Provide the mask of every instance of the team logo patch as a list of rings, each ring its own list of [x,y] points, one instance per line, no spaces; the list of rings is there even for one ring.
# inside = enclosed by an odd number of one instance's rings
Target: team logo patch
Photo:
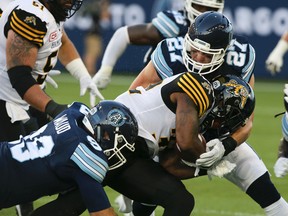
[[[35,27],[36,25],[36,18],[33,16],[27,16],[24,20],[25,23],[30,24],[32,23]]]
[[[239,104],[239,106],[242,110],[243,109],[246,103],[249,96],[249,92],[248,91],[244,86],[237,83],[237,81],[232,79],[228,83],[224,83],[224,85],[228,87],[233,87],[231,88],[227,88],[227,91],[231,94],[236,97],[239,97],[241,101]]]
[[[125,116],[123,112],[118,109],[112,109],[107,115],[107,119],[110,124],[115,127],[119,127],[123,125],[125,122],[127,118]]]
[[[49,37],[49,42],[54,41],[56,38],[57,40],[57,31],[55,31],[51,33]]]

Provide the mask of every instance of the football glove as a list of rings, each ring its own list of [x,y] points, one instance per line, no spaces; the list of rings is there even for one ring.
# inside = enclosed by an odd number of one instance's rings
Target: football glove
[[[101,67],[94,77],[93,76],[93,80],[96,85],[99,89],[103,89],[107,87],[107,86],[111,81],[111,76],[113,68],[114,67],[108,66],[101,66]]]
[[[266,61],[266,69],[273,75],[280,72],[282,68],[283,64],[283,59],[284,55],[288,49],[288,44],[285,40],[281,39],[280,39],[278,43],[274,49],[272,51],[268,57]]]
[[[214,140],[210,140],[207,144],[206,142],[206,152],[201,154],[199,159],[196,160],[196,166],[202,167],[205,168],[211,167],[211,166],[220,160],[221,160],[224,155],[225,151],[225,149],[222,143],[219,139],[212,139]]]
[[[283,157],[279,157],[274,166],[274,172],[276,177],[280,178],[281,177],[285,177],[283,176],[287,175],[288,171],[288,158]]]
[[[84,96],[87,90],[87,88],[90,92],[90,103],[91,107],[95,106],[96,97],[100,98],[102,101],[104,98],[100,92],[90,76],[84,76],[80,78],[80,96]]]

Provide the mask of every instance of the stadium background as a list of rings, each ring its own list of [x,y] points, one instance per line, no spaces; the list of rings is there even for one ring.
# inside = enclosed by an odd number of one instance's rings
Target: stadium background
[[[282,33],[288,28],[288,0],[279,0],[271,1],[265,0],[257,1],[243,0],[239,1],[233,0],[226,0],[225,13],[230,18],[234,25],[235,32],[248,36],[251,43],[256,50],[256,54],[257,58],[255,72],[257,80],[255,86],[256,99],[257,97],[253,130],[248,142],[256,151],[263,160],[271,174],[272,180],[284,198],[288,201],[288,175],[284,178],[275,178],[273,171],[273,166],[276,160],[277,148],[281,134],[281,117],[274,118],[274,114],[279,113],[283,111],[283,86],[288,77],[288,72],[286,72],[288,65],[287,54],[285,59],[286,65],[283,69],[283,73],[273,77],[266,71],[264,63],[271,50],[273,49]],[[197,216],[264,216],[263,212],[257,204],[253,202],[250,198],[233,185],[225,180],[216,178],[210,182],[207,177],[184,181],[188,189],[196,197],[196,205],[192,215]],[[105,45],[107,43],[116,29],[123,25],[131,25],[139,23],[150,22],[157,12],[172,6],[176,8],[182,7],[178,0],[111,0],[111,20],[107,24],[103,34]],[[145,53],[148,47],[130,46],[124,54],[119,60],[115,68],[116,76],[113,75],[112,82],[107,89],[101,91],[106,99],[113,99],[119,94],[127,89],[139,70],[143,67],[142,60]],[[67,73],[61,74],[63,75],[54,77],[59,86],[58,90],[49,85],[47,87],[47,93],[53,97],[56,101],[63,103],[70,103],[73,101],[79,101],[89,104],[89,96],[79,97],[79,87],[78,82]],[[91,23],[89,17],[76,16],[66,22],[66,30],[82,55],[83,52],[83,41],[85,33]],[[112,205],[117,210],[113,200],[119,194],[107,187],[105,187]],[[34,203],[36,207],[42,205],[55,198],[55,196],[40,198]],[[0,216],[15,216],[15,208],[0,210]],[[119,76],[120,72],[131,73],[131,76]],[[157,216],[162,214],[163,210],[158,208],[156,214]],[[87,211],[81,216],[88,216]],[[56,66],[61,69],[60,65]]]
[[[256,51],[256,59],[255,74],[256,78],[268,78],[277,79],[288,78],[288,73],[281,73],[273,77],[265,70],[265,60],[278,41],[282,33],[288,29],[288,0],[282,0],[271,1],[267,0],[256,1],[244,0],[239,1],[231,0],[226,0],[224,13],[228,16],[233,24],[235,33],[247,36],[250,42],[254,47]],[[126,0],[111,0],[110,9],[111,18],[103,27],[103,31],[104,49],[116,29],[124,25],[135,25],[135,24],[151,22],[152,18],[156,16],[157,12],[171,8],[178,9],[183,7],[183,2],[179,0]],[[117,63],[115,67],[115,72],[126,72],[137,73],[143,68],[143,57],[148,48],[147,46],[129,46]],[[65,23],[65,27],[68,34],[81,54],[83,53],[83,38],[86,31],[92,23],[91,19],[87,16],[81,16],[81,12],[74,16]],[[283,67],[283,71],[287,71],[288,63]],[[284,61],[288,61],[287,54]],[[59,64],[56,66],[62,68]]]

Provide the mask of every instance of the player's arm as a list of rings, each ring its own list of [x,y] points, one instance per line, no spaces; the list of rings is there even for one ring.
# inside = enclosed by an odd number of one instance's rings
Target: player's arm
[[[177,103],[176,114],[176,139],[177,145],[179,149],[181,158],[189,162],[195,162],[200,155],[205,152],[205,148],[202,143],[198,136],[199,126],[199,119],[198,112],[196,108],[195,104],[192,100],[186,93],[182,93],[176,92],[170,96],[172,102]]]
[[[47,94],[45,94],[32,76],[31,72],[35,64],[38,52],[38,47],[34,44],[24,38],[16,33],[12,30],[8,31],[6,46],[6,52],[7,66],[9,78],[12,85],[16,90],[21,97],[31,105],[40,111],[44,112],[46,106],[51,99]]]
[[[269,55],[266,61],[266,67],[269,72],[273,75],[280,72],[282,68],[283,64],[283,58],[286,53],[288,50],[288,31],[287,31],[283,33],[283,34],[275,47]]]
[[[80,84],[80,96],[82,96],[86,93],[87,89],[90,91],[90,105],[93,106],[95,105],[95,97],[99,97],[101,99],[105,99],[102,95],[98,90],[91,77],[78,52],[74,45],[67,35],[65,31],[63,29],[63,35],[61,40],[62,44],[59,50],[59,56],[58,56],[60,61],[65,67],[72,76],[79,80]]]
[[[129,88],[130,89],[134,89],[138,86],[142,86],[145,88],[149,86],[149,84],[157,83],[157,82],[161,81],[151,60],[146,66],[138,75],[132,83]]]
[[[113,35],[111,39],[108,44],[103,56],[100,69],[93,78],[94,81],[99,88],[105,88],[110,82],[113,69],[117,61],[121,56],[124,52],[129,44],[140,45],[153,45],[158,43],[162,39],[157,29],[150,23],[146,24],[138,25],[128,27],[126,26],[119,28]]]

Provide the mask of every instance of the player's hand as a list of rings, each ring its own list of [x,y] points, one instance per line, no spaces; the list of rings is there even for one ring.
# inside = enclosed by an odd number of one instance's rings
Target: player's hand
[[[276,75],[275,74],[280,72],[282,68],[283,64],[283,56],[282,56],[277,52],[278,51],[274,49],[270,54],[267,59],[266,62],[266,68],[272,75]]]
[[[101,66],[101,67],[94,77],[93,76],[93,80],[96,85],[99,89],[103,89],[107,87],[107,86],[111,81],[111,76],[113,68],[114,67],[108,66]]]
[[[45,80],[45,82],[50,84],[51,85],[55,88],[58,88],[58,84],[56,82],[52,77],[53,76],[60,75],[61,73],[61,71],[59,70],[50,70]]]
[[[287,175],[288,171],[288,158],[283,157],[279,157],[274,166],[274,172],[276,177],[285,177],[283,176]]]
[[[90,103],[91,107],[95,106],[96,97],[100,98],[102,101],[104,98],[100,92],[90,76],[85,76],[81,78],[80,79],[80,96],[82,96],[86,93],[87,89],[90,91]]]
[[[219,139],[214,139],[206,143],[206,152],[200,155],[200,158],[196,160],[196,166],[202,167],[206,167],[206,168],[210,167],[217,162],[222,159],[223,156],[225,152],[225,149],[222,143]]]

